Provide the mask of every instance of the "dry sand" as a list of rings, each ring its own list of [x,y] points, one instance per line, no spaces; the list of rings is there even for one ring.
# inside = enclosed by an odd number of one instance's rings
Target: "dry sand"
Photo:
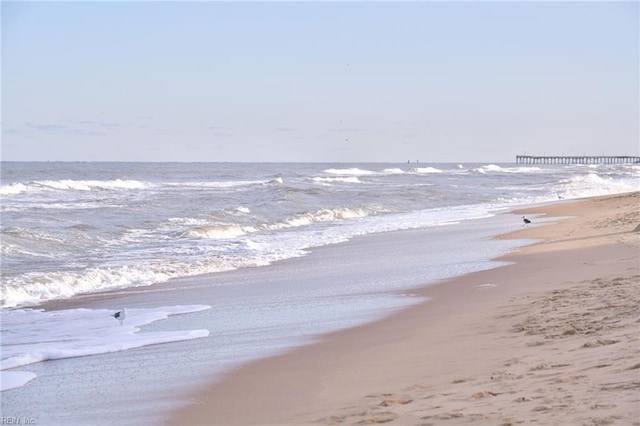
[[[175,413],[169,424],[188,425],[277,425],[334,424],[454,425],[461,424],[499,425],[520,424],[559,425],[640,425],[640,232],[633,232],[640,223],[640,192],[527,209],[519,213],[532,216],[534,225],[502,238],[534,238],[542,241],[504,257],[514,264],[461,277],[439,285],[428,286],[420,292],[432,300],[402,311],[379,322],[332,334],[317,344],[242,367],[220,382],[194,395],[194,404]],[[536,215],[564,217],[553,225],[536,226]]]

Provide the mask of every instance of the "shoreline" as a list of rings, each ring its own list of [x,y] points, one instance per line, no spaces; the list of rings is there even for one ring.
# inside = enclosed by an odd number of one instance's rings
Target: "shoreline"
[[[613,356],[612,350],[634,370],[632,344],[640,338],[625,327],[623,338],[608,338],[606,331],[595,330],[588,334],[573,327],[559,336],[547,336],[545,327],[530,318],[532,314],[564,313],[547,321],[561,327],[589,319],[589,311],[569,303],[579,297],[597,305],[608,286],[616,283],[623,324],[632,321],[628,303],[637,303],[637,295],[630,288],[638,282],[638,233],[631,232],[640,221],[637,209],[640,193],[636,192],[514,210],[519,214],[542,214],[560,219],[554,224],[523,229],[498,238],[542,240],[497,259],[515,263],[488,270],[472,273],[414,291],[429,300],[396,313],[380,321],[324,336],[320,342],[240,367],[216,383],[198,391],[192,397],[193,404],[175,412],[168,424],[323,424],[392,422],[396,424],[417,424],[439,419],[480,420],[490,423],[538,419],[551,424],[558,421],[581,422],[602,419],[640,419],[637,391],[639,380],[616,381],[621,387],[597,393],[592,382],[599,376],[625,378],[611,363],[599,359]],[[592,372],[575,373],[596,362]],[[556,384],[555,397],[543,391]],[[625,369],[627,379],[634,379]]]

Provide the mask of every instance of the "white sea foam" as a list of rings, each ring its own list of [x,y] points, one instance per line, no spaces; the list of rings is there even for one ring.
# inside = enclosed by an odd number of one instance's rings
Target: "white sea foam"
[[[170,182],[163,184],[170,187],[198,189],[210,189],[221,188],[219,189],[250,186],[261,185],[272,183],[282,183],[281,178],[271,180],[231,180],[209,181]]]
[[[183,217],[173,217],[168,219],[168,222],[179,225],[184,226],[206,226],[208,223],[207,219],[203,218]]]
[[[283,184],[284,182],[282,178],[283,177],[278,177],[268,182],[268,183],[273,184]]]
[[[30,372],[18,371],[15,372],[11,371],[0,371],[0,392],[24,386],[26,384],[38,376],[34,373]]]
[[[122,325],[110,315],[117,311],[103,310],[77,309],[54,311],[32,310],[0,310],[2,329],[2,358],[0,362],[0,370],[12,369],[43,361],[108,353],[163,343],[176,342],[209,336],[208,330],[167,331],[157,332],[141,332],[140,327],[166,318],[171,315],[175,315],[199,312],[211,308],[206,305],[191,305],[187,306],[171,306],[143,309],[127,309],[127,315]],[[35,374],[27,372],[3,372],[0,377],[3,390],[23,385],[35,378]]]
[[[262,227],[270,230],[278,230],[309,225],[316,223],[322,223],[353,218],[364,217],[368,215],[367,211],[365,209],[357,208],[337,208],[333,209],[323,209],[313,212],[309,212],[294,216],[283,221],[264,225]]]
[[[47,191],[89,191],[96,190],[107,191],[130,190],[139,190],[153,187],[154,185],[148,182],[144,182],[135,180],[123,180],[119,179],[111,180],[82,180],[64,179],[62,180],[40,180],[23,183],[18,182],[7,184],[0,186],[0,195],[17,195],[25,193],[31,193]]]
[[[439,169],[432,167],[414,167],[409,170],[414,173],[422,173],[426,174],[435,173],[442,173],[443,171]]]
[[[493,164],[482,166],[473,170],[474,172],[482,174],[486,174],[487,172],[502,173],[532,173],[542,171],[543,169],[536,167],[503,167]]]
[[[143,267],[134,265],[110,268],[95,268],[79,272],[73,271],[32,272],[16,277],[7,279],[2,284],[2,308],[21,306],[34,305],[46,300],[70,297],[77,294],[107,290],[131,286],[148,285],[158,282],[165,281],[171,277],[171,273],[160,270],[153,271]]]
[[[343,183],[361,183],[360,179],[356,176],[351,176],[353,177],[315,177],[314,176],[313,181],[325,184],[328,183],[332,183],[336,182]]]
[[[595,173],[586,173],[588,174],[570,176],[570,178],[562,181],[554,187],[555,192],[562,198],[570,199],[619,193],[630,192],[640,190],[637,180],[631,180],[627,181],[599,175]]]
[[[134,180],[120,180],[122,179],[100,181],[102,180],[68,180],[46,181],[35,181],[31,183],[32,186],[50,189],[63,190],[71,190],[88,191],[96,189],[101,190],[126,190],[143,189],[149,187],[150,184]]]
[[[499,172],[503,170],[503,168],[499,166],[493,164],[489,164],[491,165],[482,166],[478,168],[474,169],[474,171],[479,173],[484,174],[488,172]]]
[[[325,173],[349,176],[349,175],[356,176],[360,176],[371,175],[376,174],[376,172],[369,170],[357,168],[332,168],[324,170]]]
[[[14,195],[19,194],[28,190],[29,188],[28,186],[22,183],[13,183],[9,184],[0,186],[0,195]]]
[[[236,224],[220,224],[200,226],[189,230],[185,233],[186,236],[199,238],[222,239],[234,238],[248,234],[266,230],[273,231],[310,225],[316,223],[321,223],[368,216],[367,210],[360,208],[335,208],[333,209],[322,209],[312,212],[307,212],[287,218],[281,221],[261,224],[254,227],[243,226]]]
[[[382,172],[386,174],[401,174],[405,173],[405,171],[399,168],[387,168],[382,170]]]

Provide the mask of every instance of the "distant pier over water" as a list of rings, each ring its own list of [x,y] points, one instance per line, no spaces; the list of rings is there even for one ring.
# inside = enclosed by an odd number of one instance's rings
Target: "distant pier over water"
[[[640,163],[640,156],[538,156],[516,155],[516,164],[615,164],[636,163]]]

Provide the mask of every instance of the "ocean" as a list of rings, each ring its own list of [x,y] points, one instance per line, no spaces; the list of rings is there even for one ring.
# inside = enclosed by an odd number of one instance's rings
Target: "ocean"
[[[640,189],[640,165],[562,165],[370,163],[41,163],[2,162],[1,166],[1,340],[2,416],[31,419],[40,424],[160,424],[168,411],[188,402],[188,392],[244,363],[317,341],[322,334],[369,322],[421,301],[411,289],[467,273],[501,265],[492,259],[530,242],[495,240],[490,237],[523,227],[521,219],[507,212],[514,207],[564,201],[589,196],[628,192]],[[126,317],[122,324],[110,315],[125,308]],[[532,227],[550,219],[535,217]]]

